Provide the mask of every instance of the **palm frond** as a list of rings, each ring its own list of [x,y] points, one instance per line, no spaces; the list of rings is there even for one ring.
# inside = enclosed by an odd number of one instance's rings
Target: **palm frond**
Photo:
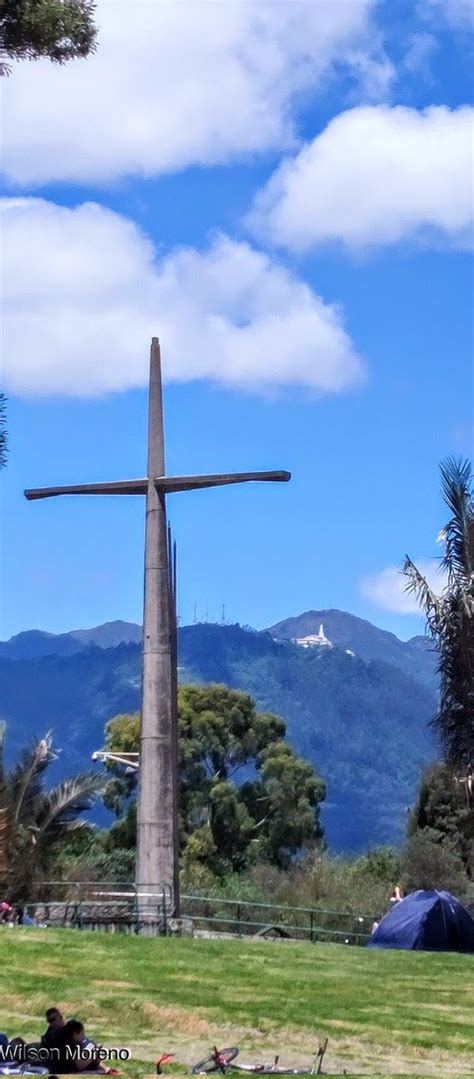
[[[80,814],[90,809],[94,799],[102,793],[104,788],[104,778],[94,772],[82,774],[63,782],[44,794],[37,807],[37,815],[31,823],[22,845],[17,840],[17,849],[21,852],[13,868],[18,884],[28,879],[28,873],[37,878],[43,873],[66,836],[87,826],[87,821],[80,819]]]
[[[426,578],[417,567],[410,558],[406,554],[402,571],[406,578],[407,582],[405,586],[405,591],[414,595],[425,614],[429,630],[432,636],[437,636],[439,626],[442,614],[442,599],[433,591]]]
[[[78,816],[90,809],[94,799],[102,793],[105,787],[105,777],[95,771],[78,775],[59,784],[43,794],[36,807],[35,824],[37,831],[37,841],[39,842],[45,834],[54,831],[66,829],[71,825],[77,823]]]
[[[80,816],[90,808],[95,798],[103,793],[107,777],[94,771],[81,774],[66,780],[49,790],[45,789],[44,772],[57,756],[53,751],[50,731],[43,740],[37,741],[23,752],[18,763],[10,773],[0,769],[0,877],[9,894],[24,899],[38,880],[43,879],[53,866],[62,841],[66,835],[88,825]],[[0,759],[2,729],[0,725]]]
[[[440,676],[440,698],[433,724],[441,738],[445,759],[449,765],[463,770],[474,758],[474,503],[472,489],[472,470],[469,462],[448,458],[441,463],[442,494],[451,514],[449,521],[441,531],[438,539],[446,546],[441,565],[447,574],[447,585],[441,596],[436,596],[426,579],[407,556],[404,566],[408,590],[415,594],[425,614],[428,631],[433,639],[438,653],[438,672]]]
[[[472,472],[470,462],[449,457],[441,463],[442,491],[443,497],[452,515],[443,530],[445,546],[443,565],[448,575],[448,580],[453,580],[460,575],[468,579],[474,571],[474,508],[472,496]]]
[[[52,734],[48,731],[43,739],[36,741],[26,748],[9,778],[11,810],[12,820],[16,823],[32,812],[36,800],[41,794],[43,786],[43,774],[57,756],[52,749]]]

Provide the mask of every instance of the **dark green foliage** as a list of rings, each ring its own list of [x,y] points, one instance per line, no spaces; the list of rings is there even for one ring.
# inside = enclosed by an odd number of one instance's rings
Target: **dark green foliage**
[[[323,845],[323,832],[319,819],[318,805],[326,798],[326,785],[315,773],[311,764],[296,755],[287,743],[280,741],[262,751],[257,762],[258,776],[257,781],[244,784],[242,791],[243,801],[255,821],[257,849],[257,857],[281,868],[287,867],[295,855],[310,843]]]
[[[432,767],[422,778],[417,802],[409,823],[408,864],[410,868],[409,879],[435,879],[474,875],[474,805],[467,786],[467,776],[474,758],[474,505],[470,464],[449,458],[441,466],[442,492],[451,515],[440,535],[445,550],[442,566],[447,576],[447,584],[441,596],[436,595],[412,561],[407,557],[404,570],[408,579],[408,587],[418,598],[426,616],[427,630],[434,642],[439,655],[440,693],[439,706],[433,722],[440,736],[445,762]]]
[[[89,828],[80,816],[88,809],[104,785],[100,775],[88,773],[77,775],[49,789],[45,786],[45,774],[55,758],[50,734],[24,749],[15,765],[10,770],[5,767],[3,759],[3,730],[0,730],[0,804],[2,811],[2,873],[7,893],[15,900],[25,900],[39,881],[47,878],[66,839],[83,828]]]
[[[95,49],[97,32],[93,20],[95,5],[91,0],[2,0],[0,15],[0,36],[3,54],[12,60],[47,58],[56,63],[62,63],[75,58],[88,56]],[[9,65],[3,63],[1,73],[8,73]]]
[[[6,399],[4,394],[0,392],[0,469],[6,466],[7,460],[7,445],[8,441],[7,437],[6,420]]]
[[[460,860],[469,874],[474,876],[474,814],[467,798],[464,786],[458,783],[451,770],[447,765],[439,763],[426,770],[422,777],[417,801],[409,820],[409,837],[413,838],[420,831],[426,832],[432,842],[450,850],[456,858]]]
[[[474,506],[471,464],[449,458],[441,464],[442,493],[451,515],[440,535],[445,551],[441,564],[447,575],[447,586],[441,596],[436,595],[408,556],[403,567],[408,580],[407,589],[415,594],[425,612],[428,632],[434,642],[439,655],[440,699],[434,723],[440,736],[446,761],[455,769],[466,770],[470,763],[474,763]]]
[[[423,829],[415,832],[408,840],[404,858],[402,878],[406,892],[412,892],[419,889],[447,891],[462,899],[468,891],[469,884],[462,861],[454,848],[447,843],[442,845],[429,829]]]
[[[258,859],[283,867],[307,846],[322,842],[323,834],[319,818],[319,806],[325,796],[325,784],[315,775],[312,765],[300,759],[284,741],[285,723],[277,716],[256,711],[254,702],[248,694],[219,685],[199,686],[182,686],[179,691],[180,803],[181,844],[186,866],[197,860],[218,876],[240,871]],[[121,817],[110,831],[109,849],[134,846],[136,823],[134,793],[137,777],[117,775],[108,786],[104,801]],[[134,752],[139,746],[139,715],[120,715],[106,726],[106,749],[115,752]],[[256,772],[256,778],[248,779],[241,787],[235,780],[243,770]],[[118,766],[109,765],[112,771],[124,771]]]
[[[389,848],[376,848],[377,869],[370,853],[356,858],[333,856],[319,846],[283,869],[260,861],[242,874],[228,874],[224,879],[216,877],[193,864],[184,866],[183,881],[184,892],[197,892],[222,898],[308,908],[327,908],[331,911],[345,911],[368,915],[387,910],[394,885],[400,877],[401,853]],[[334,919],[328,919],[334,927]]]
[[[55,875],[57,879],[77,882],[94,880],[98,881],[133,882],[135,877],[135,850],[122,847],[111,849],[104,845],[105,835],[100,832],[91,837],[87,837],[86,845],[78,848],[71,840],[67,840],[60,852],[54,868]]]
[[[216,878],[222,878],[229,873],[240,873],[246,868],[251,852],[249,848],[254,830],[255,823],[249,814],[235,785],[231,783],[217,781],[210,788],[207,795],[207,822],[188,834],[184,854],[184,864],[188,869],[196,861]],[[205,808],[204,796],[200,793],[200,800]]]
[[[106,851],[121,850],[126,850],[135,851],[136,841],[136,801],[132,797],[129,802],[124,806],[122,814],[112,826],[104,835],[104,843]]]
[[[383,881],[392,888],[395,882],[399,879],[401,870],[401,856],[400,851],[389,847],[378,847],[369,850],[367,854],[357,859],[353,864],[353,872],[374,879],[372,880]]]

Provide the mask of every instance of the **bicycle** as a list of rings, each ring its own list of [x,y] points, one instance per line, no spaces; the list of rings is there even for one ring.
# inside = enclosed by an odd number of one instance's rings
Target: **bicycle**
[[[219,1051],[216,1046],[209,1056],[196,1064],[192,1070],[192,1074],[208,1074],[218,1072],[225,1074],[230,1070],[237,1073],[265,1075],[322,1075],[322,1064],[328,1043],[327,1037],[324,1042],[319,1045],[312,1068],[293,1068],[279,1064],[280,1057],[276,1056],[272,1063],[261,1063],[235,1064],[234,1062],[239,1053],[238,1047],[225,1048]]]

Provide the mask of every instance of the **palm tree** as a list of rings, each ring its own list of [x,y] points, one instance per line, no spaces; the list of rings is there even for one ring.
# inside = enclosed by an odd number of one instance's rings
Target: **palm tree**
[[[0,391],[0,468],[4,468],[6,464],[7,448],[6,414],[6,399],[3,393]]]
[[[95,798],[102,792],[104,781],[98,773],[83,773],[66,780],[49,789],[45,787],[45,772],[58,755],[53,751],[51,733],[24,749],[16,765],[8,772],[5,766],[3,755],[5,724],[0,726],[0,880],[8,895],[14,899],[26,900],[36,884],[47,877],[65,839],[72,833],[88,826],[80,815],[90,808]]]
[[[448,458],[441,463],[442,493],[452,516],[438,537],[444,544],[445,551],[440,567],[445,571],[447,584],[441,595],[436,595],[424,576],[407,555],[403,568],[407,581],[406,589],[415,595],[426,615],[427,632],[434,642],[439,655],[438,666],[441,681],[438,711],[433,722],[440,735],[446,761],[450,766],[466,775],[474,761],[474,505],[471,464],[467,461],[458,461],[453,458]]]

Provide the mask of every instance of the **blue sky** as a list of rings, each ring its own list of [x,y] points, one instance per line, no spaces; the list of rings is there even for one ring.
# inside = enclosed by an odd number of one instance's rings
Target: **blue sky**
[[[67,499],[28,505],[23,487],[143,475],[145,463],[147,359],[151,333],[161,336],[166,376],[167,463],[169,472],[287,468],[294,474],[291,484],[175,495],[167,503],[179,548],[180,620],[227,618],[260,627],[312,607],[345,608],[407,638],[422,629],[421,619],[410,610],[397,571],[406,551],[427,567],[441,552],[435,541],[446,514],[439,495],[438,461],[448,454],[470,455],[472,439],[472,266],[470,248],[472,164],[469,139],[472,45],[469,3],[420,0],[395,5],[368,0],[280,4],[136,2],[125,71],[121,44],[127,37],[127,2],[99,3],[100,47],[94,59],[59,70],[43,63],[16,66],[5,89],[4,220],[5,242],[3,380],[9,399],[10,457],[2,477],[2,592],[0,637],[34,626],[56,632],[119,618],[141,620],[143,507],[141,499]]]

